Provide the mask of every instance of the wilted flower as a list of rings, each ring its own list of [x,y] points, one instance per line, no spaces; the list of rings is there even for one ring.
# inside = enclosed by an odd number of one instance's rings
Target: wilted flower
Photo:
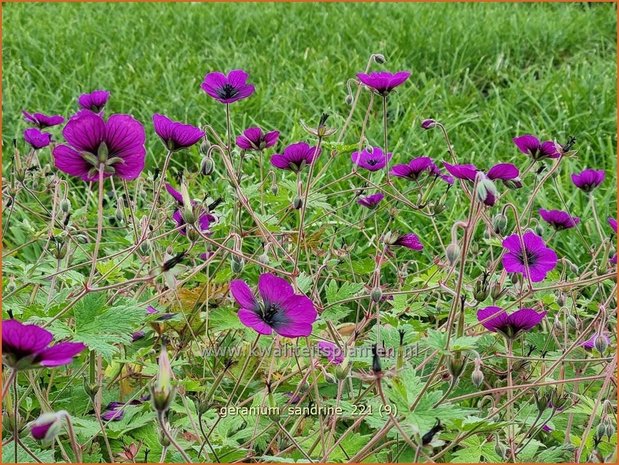
[[[247,151],[251,150],[260,151],[273,146],[277,143],[279,136],[279,131],[273,131],[265,133],[258,127],[251,127],[247,129],[240,135],[236,139],[236,143],[239,148]]]
[[[40,113],[28,113],[25,109],[22,113],[25,121],[38,128],[43,129],[61,124],[64,122],[64,117],[60,115],[47,115]]]
[[[498,332],[509,338],[515,338],[520,332],[531,329],[541,322],[546,314],[545,310],[539,313],[532,309],[526,308],[520,309],[508,315],[502,308],[495,306],[491,306],[478,310],[477,318],[487,330],[494,332]]]
[[[502,262],[506,271],[512,273],[520,273],[525,277],[529,275],[532,282],[538,282],[544,280],[547,273],[555,268],[558,260],[556,253],[551,249],[546,247],[543,239],[532,232],[528,231],[521,237],[524,244],[524,252],[521,245],[521,240],[517,233],[505,238],[502,244],[507,250],[503,257]]]
[[[23,135],[25,142],[29,144],[34,150],[38,150],[48,146],[51,143],[52,137],[50,134],[42,132],[37,128],[29,128],[24,131]]]
[[[417,235],[413,233],[408,233],[398,237],[391,245],[402,246],[408,248],[412,250],[423,250],[423,245]]]
[[[376,193],[376,194],[360,197],[357,201],[358,204],[371,209],[375,208],[384,198],[384,195],[381,193]]]
[[[561,156],[560,145],[553,141],[549,141],[541,142],[537,137],[527,134],[514,138],[513,142],[523,154],[530,155],[533,160],[540,160],[546,158],[558,158]]]
[[[431,167],[435,166],[431,158],[426,156],[423,156],[412,159],[409,163],[394,165],[389,173],[393,176],[407,178],[414,181],[417,181],[422,173],[427,173],[431,172]]]
[[[341,348],[335,344],[330,342],[324,341],[318,341],[318,348],[320,353],[327,358],[329,362],[335,365],[340,365],[344,360],[344,354]]]
[[[575,186],[587,193],[591,192],[603,182],[605,178],[605,174],[604,170],[586,169],[579,173],[573,173],[571,176],[573,182]]]
[[[385,167],[387,163],[392,157],[392,153],[384,153],[380,147],[375,147],[371,148],[367,148],[360,152],[357,151],[352,153],[351,158],[353,162],[358,166],[372,172],[377,171]]]
[[[254,93],[255,89],[252,84],[247,84],[248,74],[240,69],[230,71],[227,76],[220,72],[211,72],[206,75],[201,86],[202,90],[210,96],[221,103],[228,104],[244,99],[250,96]]]
[[[96,90],[90,93],[81,94],[78,100],[78,104],[81,109],[89,110],[95,113],[100,113],[103,109],[110,97],[110,92],[103,90]]]
[[[379,71],[381,72],[361,73],[357,74],[358,79],[367,87],[378,94],[384,97],[393,91],[397,87],[404,83],[409,77],[411,73],[407,71],[403,71],[392,73],[384,71]]]
[[[317,147],[310,147],[306,142],[299,142],[288,145],[284,150],[282,154],[274,154],[271,158],[271,164],[279,169],[290,170],[294,172],[298,172],[302,170],[304,166],[312,164],[321,154],[321,150]]]
[[[161,114],[154,114],[152,118],[154,127],[156,133],[161,139],[165,147],[170,151],[174,152],[191,146],[197,143],[204,136],[204,132],[197,127],[179,122],[174,121]]]
[[[132,180],[138,177],[144,168],[146,151],[144,146],[145,140],[145,133],[142,124],[129,115],[117,114],[110,116],[106,122],[99,114],[83,111],[72,117],[63,129],[63,136],[69,145],[59,145],[52,149],[56,167],[67,174],[80,177],[86,181],[97,181],[99,168],[103,168],[105,178],[113,175],[126,180]]]
[[[16,370],[20,370],[44,367],[52,367],[70,364],[75,356],[87,347],[82,343],[68,342],[61,342],[52,346],[49,346],[53,339],[52,333],[35,324],[24,324],[18,321],[11,319],[2,322],[2,351],[3,359],[8,366]]]
[[[580,222],[580,218],[575,216],[573,217],[568,213],[564,211],[558,210],[551,210],[539,209],[539,213],[543,220],[548,223],[557,230],[561,230],[568,229],[575,227]]]
[[[255,330],[260,334],[269,335],[274,331],[282,336],[293,338],[308,336],[312,333],[312,325],[317,317],[317,312],[311,300],[307,296],[295,294],[291,285],[285,280],[269,273],[259,275],[258,284],[258,292],[260,296],[260,301],[256,298],[247,284],[241,280],[234,280],[229,284],[232,295],[240,307],[238,314],[240,321],[246,326]]]

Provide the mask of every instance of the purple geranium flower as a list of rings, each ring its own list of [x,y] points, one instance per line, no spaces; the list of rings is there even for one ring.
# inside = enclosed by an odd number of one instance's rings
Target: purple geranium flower
[[[311,164],[321,155],[321,150],[316,147],[310,147],[306,142],[298,142],[287,146],[284,150],[282,154],[274,154],[271,158],[271,164],[278,168],[298,172],[302,170],[305,165]]]
[[[341,348],[335,344],[330,342],[324,341],[318,341],[318,349],[321,354],[327,358],[329,362],[335,365],[340,365],[344,360],[344,354]]]
[[[520,332],[530,330],[542,321],[546,314],[546,310],[539,313],[532,309],[524,308],[518,310],[508,315],[502,308],[495,306],[491,306],[478,310],[477,318],[485,328],[492,332],[498,332],[509,338],[515,338]]]
[[[66,411],[62,411],[55,412],[42,413],[37,419],[29,424],[30,432],[33,438],[40,441],[49,441],[53,440],[60,430],[62,421],[68,415]]]
[[[435,127],[436,125],[436,121],[433,119],[426,119],[422,121],[421,126],[423,129],[427,130]]]
[[[606,334],[601,334],[594,333],[588,340],[584,341],[580,344],[584,349],[589,350],[593,350],[595,347],[595,343],[598,338],[602,338],[605,342],[606,344],[604,345],[608,346],[611,342],[609,338]]]
[[[63,130],[63,136],[69,145],[59,145],[52,149],[56,167],[67,174],[80,177],[86,181],[98,181],[98,169],[102,166],[106,178],[113,175],[126,180],[132,180],[138,177],[144,168],[146,151],[144,146],[145,140],[145,132],[142,124],[129,115],[119,114],[113,115],[106,121],[98,114],[87,111],[82,111],[69,120]]]
[[[501,180],[506,185],[511,188],[522,188],[522,183],[519,176],[519,172],[518,168],[514,165],[510,163],[500,163],[494,165],[489,169],[487,173],[487,177],[492,180]]]
[[[269,273],[260,274],[258,281],[258,292],[260,296],[260,301],[256,298],[247,284],[241,280],[234,280],[229,284],[232,295],[240,307],[238,314],[240,321],[246,326],[255,330],[260,334],[269,335],[274,331],[282,336],[293,338],[308,336],[312,333],[312,325],[317,317],[317,312],[311,300],[307,296],[295,294],[291,285],[285,280]]]
[[[48,146],[51,143],[52,137],[50,134],[42,132],[37,128],[28,128],[23,132],[24,139],[34,150],[38,150]]]
[[[372,172],[377,171],[385,167],[387,163],[392,157],[392,153],[384,153],[380,147],[373,147],[371,148],[367,148],[360,152],[353,152],[351,156],[352,161],[358,166]]]
[[[210,214],[203,213],[199,217],[197,225],[201,231],[207,234],[211,232],[209,230],[211,223],[215,222],[215,217]],[[186,222],[183,217],[181,210],[177,210],[173,213],[172,218],[178,227],[182,227],[178,232],[183,235],[187,234],[186,226]]]
[[[110,96],[110,92],[105,90],[95,90],[94,92],[82,94],[78,99],[78,104],[80,108],[85,110],[89,110],[95,113],[101,113],[103,109],[108,101]]]
[[[431,158],[426,156],[423,156],[412,159],[409,163],[394,165],[389,173],[394,176],[406,178],[417,181],[422,173],[432,173],[432,167],[435,166]]]
[[[248,74],[242,70],[238,69],[230,71],[227,76],[220,72],[212,72],[206,75],[201,86],[202,90],[210,96],[221,103],[228,104],[244,99],[252,95],[255,89],[252,84],[247,84]]]
[[[558,158],[561,156],[560,145],[553,141],[548,141],[542,142],[536,137],[530,134],[526,134],[512,139],[514,143],[522,153],[531,156],[533,160],[538,160],[546,158]]]
[[[61,124],[64,122],[64,117],[60,115],[47,115],[40,113],[28,113],[25,109],[22,113],[25,121],[40,129],[43,129]]]
[[[586,169],[580,173],[573,173],[571,176],[573,182],[575,186],[587,193],[591,192],[603,182],[605,178],[605,174],[604,170]]]
[[[558,260],[556,253],[551,249],[546,247],[543,239],[532,232],[528,231],[523,235],[522,240],[524,244],[524,253],[521,246],[521,240],[517,233],[505,238],[502,244],[508,252],[504,254],[502,261],[504,267],[507,272],[514,273],[521,273],[525,278],[529,274],[532,282],[538,282],[544,280],[547,273],[555,268]]]
[[[358,79],[366,86],[383,97],[385,97],[397,87],[404,83],[409,77],[411,73],[407,71],[403,71],[392,73],[384,71],[379,71],[381,72],[361,73],[357,74]]]
[[[167,149],[173,152],[189,147],[195,144],[204,137],[204,133],[200,128],[187,124],[174,121],[161,114],[154,114],[152,118],[154,127],[156,133],[161,139]]]
[[[384,198],[384,195],[381,193],[376,193],[376,194],[360,197],[357,201],[357,203],[365,207],[372,209],[376,207]]]
[[[251,127],[247,129],[240,135],[236,139],[237,146],[243,150],[249,151],[251,150],[260,151],[273,146],[277,143],[279,136],[279,131],[273,131],[265,133],[258,127]]]
[[[543,220],[548,223],[557,230],[561,230],[573,228],[580,222],[580,218],[575,216],[573,217],[568,213],[564,211],[558,210],[551,210],[539,209],[539,213]]]
[[[423,245],[417,235],[413,233],[408,233],[398,237],[392,244],[393,245],[402,246],[408,248],[412,250],[423,250]]]
[[[101,414],[101,418],[106,421],[120,421],[124,417],[125,411],[127,405],[139,405],[143,403],[144,400],[136,399],[126,403],[124,402],[110,402],[107,406],[103,413]]]
[[[611,217],[610,216],[607,220],[609,224],[615,233],[617,233],[617,220]]]
[[[447,171],[456,178],[470,181],[474,181],[478,170],[475,165],[471,164],[459,164],[453,165],[446,162],[442,162]]]
[[[64,365],[71,363],[74,357],[87,347],[82,343],[64,342],[49,346],[53,339],[52,333],[35,324],[24,324],[13,319],[2,322],[2,352],[3,358],[7,365],[14,369],[20,370],[43,367],[52,367]]]
[[[174,189],[172,185],[168,183],[165,184],[167,192],[176,200],[178,204],[182,206],[184,204],[182,195],[178,190]]]

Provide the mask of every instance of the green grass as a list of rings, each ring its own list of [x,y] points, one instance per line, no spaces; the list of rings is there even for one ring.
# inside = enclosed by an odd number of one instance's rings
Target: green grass
[[[74,110],[76,95],[99,87],[112,90],[111,111],[130,112],[150,126],[150,116],[157,111],[195,123],[208,121],[223,128],[222,109],[203,94],[198,87],[205,72],[242,67],[249,71],[258,91],[254,97],[233,107],[238,126],[256,121],[300,138],[298,119],[315,120],[322,110],[338,115],[331,121],[341,123],[348,110],[344,102],[346,80],[363,68],[371,52],[381,52],[388,58],[387,69],[409,69],[414,73],[409,85],[392,100],[397,117],[392,138],[397,151],[408,155],[439,150],[438,140],[411,129],[422,117],[435,116],[447,124],[458,152],[477,161],[515,155],[510,138],[524,130],[563,140],[569,135],[577,136],[582,157],[593,164],[614,168],[616,119],[615,12],[613,5],[481,4],[148,4],[6,4],[3,19],[3,140],[5,145],[25,127],[18,112],[23,108],[68,114]],[[380,125],[374,125],[370,138],[380,138]],[[156,139],[150,137],[149,147],[159,153]]]

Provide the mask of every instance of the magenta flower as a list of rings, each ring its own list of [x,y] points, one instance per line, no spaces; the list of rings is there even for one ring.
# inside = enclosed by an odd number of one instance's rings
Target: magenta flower
[[[341,348],[335,344],[330,342],[324,341],[318,341],[318,349],[321,354],[326,357],[329,362],[335,365],[340,365],[344,360],[344,354]]]
[[[168,193],[176,200],[178,204],[182,206],[184,204],[182,195],[178,190],[174,189],[172,185],[166,182],[165,186]]]
[[[196,226],[195,226],[199,228],[202,233],[210,234],[209,230],[211,223],[214,223],[216,219],[213,215],[204,213],[199,216]],[[172,218],[180,229],[178,231],[182,236],[187,234],[186,222],[183,217],[181,210],[177,210],[173,213]]]
[[[442,162],[447,171],[456,178],[463,180],[474,181],[478,170],[475,165],[471,164],[459,164],[453,165],[446,162]]]
[[[303,169],[305,165],[311,165],[320,155],[322,150],[315,147],[310,147],[306,142],[298,142],[287,146],[284,150],[282,154],[274,154],[271,158],[271,164],[279,169],[290,170],[297,173]]]
[[[61,429],[61,424],[64,418],[69,414],[62,410],[58,412],[50,412],[41,414],[37,419],[29,424],[30,432],[34,439],[40,441],[52,441]]]
[[[2,322],[2,351],[3,359],[9,367],[18,370],[45,367],[52,367],[64,365],[71,363],[74,357],[86,348],[83,343],[63,342],[50,346],[54,336],[49,331],[35,324],[24,324],[18,321],[10,319]]]
[[[562,230],[569,229],[574,227],[580,222],[580,218],[575,216],[573,217],[568,213],[564,211],[558,210],[551,210],[539,209],[539,213],[543,220],[548,223],[557,230]]]
[[[62,124],[64,121],[64,117],[60,115],[47,115],[40,113],[28,113],[25,109],[22,113],[25,121],[36,127],[40,129],[44,129],[50,127]]]
[[[605,174],[604,170],[585,169],[585,170],[579,173],[573,173],[571,176],[573,182],[575,186],[587,193],[591,192],[596,188],[603,182],[605,178]]]
[[[360,152],[352,152],[351,157],[352,161],[358,166],[372,172],[377,171],[385,167],[387,163],[392,157],[392,153],[384,153],[380,147],[373,147],[371,148],[367,148]]]
[[[532,309],[524,308],[518,310],[508,315],[502,308],[495,306],[490,306],[477,311],[477,320],[488,330],[492,332],[498,332],[509,338],[513,338],[523,331],[528,331],[540,323],[546,314],[546,310],[539,313]]]
[[[610,216],[607,220],[609,224],[615,233],[617,233],[617,220],[611,217]]]
[[[385,97],[397,87],[404,83],[409,78],[411,73],[407,71],[403,71],[392,73],[384,71],[372,72],[368,74],[364,73],[358,73],[357,77],[364,85],[378,94]]]
[[[161,114],[154,114],[152,118],[154,127],[156,133],[161,139],[164,145],[169,151],[173,152],[190,147],[195,144],[204,137],[204,132],[197,127],[179,122],[174,121]]]
[[[260,151],[273,146],[277,143],[279,136],[279,131],[272,131],[265,134],[260,127],[251,127],[247,129],[240,135],[236,139],[237,146],[243,150],[249,151],[251,150]]]
[[[422,173],[432,173],[432,167],[435,166],[431,158],[426,156],[415,158],[408,163],[395,165],[391,168],[390,174],[397,177],[407,178],[414,181],[418,180]]]
[[[500,163],[494,165],[489,169],[487,173],[487,177],[492,180],[501,180],[507,186],[511,188],[522,188],[522,183],[519,176],[519,172],[518,168],[514,165],[510,163]]]
[[[391,245],[402,246],[408,248],[412,250],[423,250],[423,245],[417,235],[413,233],[408,233],[398,237]]]
[[[106,121],[98,114],[87,111],[82,111],[69,120],[63,130],[63,136],[69,145],[59,145],[52,149],[56,167],[67,174],[80,177],[86,181],[97,181],[99,167],[103,168],[105,178],[113,175],[126,180],[132,180],[138,177],[144,168],[146,151],[144,146],[145,140],[145,132],[142,124],[129,115],[119,114],[113,115]]]
[[[384,195],[381,193],[376,193],[376,194],[360,197],[357,201],[358,204],[371,209],[375,208],[384,198]]]
[[[220,72],[211,72],[206,75],[201,86],[202,90],[210,96],[221,103],[228,104],[244,99],[250,96],[254,93],[255,89],[252,84],[247,84],[248,74],[242,70],[239,69],[230,71],[227,76]]]
[[[34,150],[38,150],[48,146],[51,143],[52,137],[50,134],[42,132],[37,128],[28,128],[23,132],[24,139],[32,148]]]
[[[589,351],[594,349],[595,347],[595,343],[598,338],[602,338],[605,342],[606,346],[610,345],[610,341],[609,337],[605,334],[601,334],[594,333],[588,340],[584,341],[580,344],[584,349],[589,350]]]
[[[291,285],[285,280],[269,273],[260,274],[258,281],[258,290],[260,301],[256,298],[247,284],[241,280],[233,280],[230,284],[230,289],[233,297],[240,307],[238,314],[241,323],[263,335],[270,335],[274,331],[282,336],[293,338],[308,336],[312,333],[312,325],[317,317],[317,312],[311,300],[307,296],[295,294]]]
[[[514,143],[523,154],[531,156],[532,160],[539,160],[547,158],[559,158],[561,155],[561,149],[560,145],[553,141],[548,141],[542,142],[536,137],[530,134],[526,134],[512,139]]]
[[[451,186],[454,182],[454,177],[450,175],[445,175],[439,167],[433,162],[429,168],[429,172],[434,176],[440,178],[445,182]]]
[[[85,110],[89,110],[95,113],[101,113],[108,101],[110,96],[110,92],[103,90],[95,90],[94,92],[82,94],[78,99],[78,104],[80,108]]]
[[[529,275],[532,282],[538,282],[544,280],[547,273],[555,268],[558,260],[556,253],[551,249],[546,247],[543,239],[532,232],[528,231],[523,235],[522,240],[524,244],[524,252],[521,246],[521,240],[517,233],[505,238],[502,244],[508,251],[503,256],[502,262],[506,271],[512,273],[519,273],[526,277]]]
[[[143,400],[136,399],[126,403],[124,402],[110,402],[102,413],[101,418],[106,421],[120,421],[124,416],[127,405],[139,405],[143,403]]]

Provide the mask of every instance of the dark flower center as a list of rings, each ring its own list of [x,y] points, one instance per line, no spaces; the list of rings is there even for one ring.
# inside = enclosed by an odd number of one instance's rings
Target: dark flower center
[[[259,307],[259,314],[263,321],[269,326],[275,328],[285,323],[286,319],[285,319],[283,310],[281,306],[276,303],[265,302]]]
[[[375,159],[368,159],[367,163],[371,166],[375,166],[379,161]]]
[[[239,90],[232,85],[228,83],[217,89],[217,95],[222,99],[229,99],[235,97],[239,92]]]
[[[534,253],[530,251],[525,249],[524,254],[521,250],[517,255],[519,260],[524,266],[525,264],[525,257],[526,259],[526,264],[530,267],[534,266],[538,260],[538,256]]]

